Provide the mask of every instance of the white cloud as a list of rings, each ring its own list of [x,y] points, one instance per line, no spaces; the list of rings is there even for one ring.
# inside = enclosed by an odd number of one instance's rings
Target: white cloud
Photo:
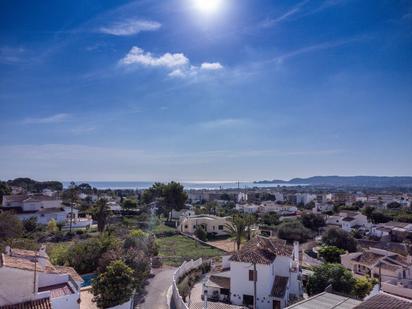
[[[223,66],[218,62],[211,63],[205,62],[201,64],[201,69],[206,70],[218,70],[223,69]]]
[[[217,62],[212,63],[208,62],[203,62],[200,66],[192,65],[187,57],[182,53],[172,53],[168,52],[163,54],[164,55],[157,56],[145,51],[141,47],[133,46],[125,57],[120,60],[120,64],[124,66],[136,65],[141,65],[147,67],[162,67],[170,70],[168,76],[175,78],[194,77],[201,71],[214,71],[223,69],[223,65]]]
[[[133,35],[139,33],[143,31],[154,31],[158,30],[161,26],[161,24],[155,21],[141,20],[126,20],[128,21],[119,22],[112,24],[109,26],[102,27],[98,30],[103,33],[118,36],[126,36]]]
[[[166,67],[170,68],[181,67],[189,64],[189,59],[182,53],[166,53],[159,57],[154,56],[149,52],[144,52],[144,50],[138,47],[134,46],[129,52],[121,61],[121,63],[126,65],[137,64],[154,67]]]
[[[23,124],[43,124],[60,123],[66,121],[70,116],[70,114],[64,113],[60,113],[58,114],[57,114],[45,117],[31,118],[27,118],[22,121]]]

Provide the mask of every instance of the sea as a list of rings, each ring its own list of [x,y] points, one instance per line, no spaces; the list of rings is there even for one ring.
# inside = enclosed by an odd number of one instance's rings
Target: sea
[[[271,188],[281,186],[287,187],[294,186],[298,186],[295,184],[288,184],[266,183],[243,182],[231,181],[222,182],[214,181],[209,182],[205,181],[194,181],[190,182],[180,182],[186,190],[191,190],[195,189],[200,190],[235,189],[240,188],[240,189],[261,188]],[[93,187],[103,190],[104,189],[120,190],[131,189],[146,189],[152,186],[156,182],[144,181],[76,181],[76,184],[87,183]],[[64,181],[63,184],[66,189],[70,183],[69,181]]]

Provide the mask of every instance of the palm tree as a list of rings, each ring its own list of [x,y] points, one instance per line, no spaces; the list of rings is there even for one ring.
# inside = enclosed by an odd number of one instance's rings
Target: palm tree
[[[246,228],[247,234],[247,240],[249,241],[251,238],[251,229],[254,224],[255,224],[256,220],[255,216],[250,214],[248,215],[246,215],[244,219],[245,221]]]
[[[95,218],[97,221],[98,230],[101,234],[104,231],[111,213],[111,211],[108,205],[107,204],[107,200],[105,199],[99,199],[96,203],[93,209],[93,214]]]
[[[245,219],[242,216],[238,215],[234,215],[231,222],[226,224],[225,226],[231,236],[234,240],[237,246],[237,250],[239,250],[242,239],[244,239],[245,235],[246,227],[247,227]]]
[[[72,231],[73,213],[73,207],[76,203],[78,199],[78,188],[75,183],[75,182],[72,181],[69,186],[70,205],[70,221],[69,228],[70,234]]]

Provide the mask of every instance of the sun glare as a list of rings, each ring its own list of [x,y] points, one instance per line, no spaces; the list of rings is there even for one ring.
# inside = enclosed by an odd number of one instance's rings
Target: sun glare
[[[221,8],[223,0],[193,0],[195,8],[201,12],[207,14],[211,14],[217,12]]]

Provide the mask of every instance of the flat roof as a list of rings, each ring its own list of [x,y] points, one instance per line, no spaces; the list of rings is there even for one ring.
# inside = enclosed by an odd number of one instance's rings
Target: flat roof
[[[287,307],[285,309],[293,308],[296,309],[350,309],[354,308],[361,303],[361,301],[346,297],[326,292],[323,292],[307,299]]]

